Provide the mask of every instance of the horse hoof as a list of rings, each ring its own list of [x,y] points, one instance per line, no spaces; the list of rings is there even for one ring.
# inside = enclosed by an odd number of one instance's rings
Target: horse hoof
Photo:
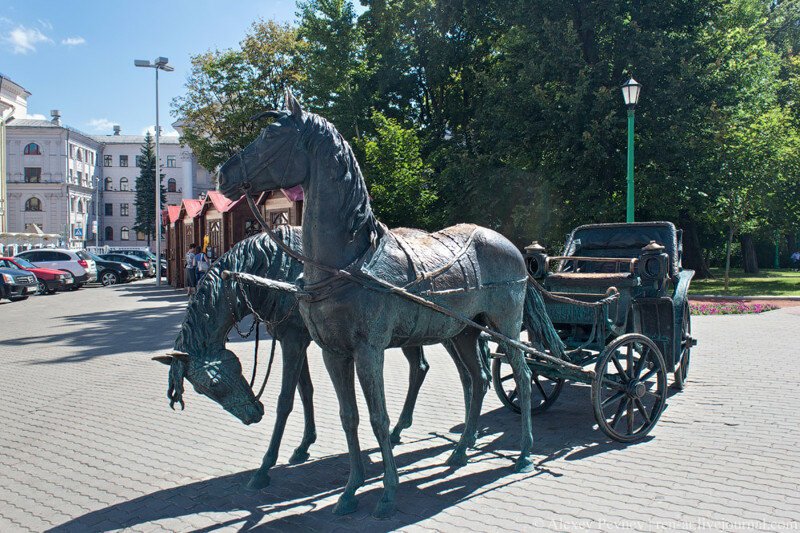
[[[292,454],[289,460],[289,464],[299,464],[304,462],[308,460],[309,456],[309,452],[298,449]]]
[[[266,473],[256,472],[252,477],[248,483],[246,488],[253,490],[260,490],[269,486],[271,481],[270,476]]]
[[[340,516],[345,515],[352,513],[356,511],[358,506],[358,500],[354,497],[347,497],[342,496],[337,503],[333,510],[333,513]]]
[[[395,506],[393,501],[379,501],[375,508],[373,513],[373,517],[377,519],[386,519],[390,518],[394,515],[395,511]]]
[[[457,451],[454,451],[451,455],[446,462],[448,466],[457,468],[461,467],[466,466],[468,461],[467,458],[466,453]]]
[[[534,470],[534,464],[529,458],[525,457],[520,457],[515,464],[514,471],[518,473],[526,473],[530,472]]]
[[[399,444],[401,442],[400,433],[398,430],[397,432],[393,432],[390,436],[390,443],[393,445]]]

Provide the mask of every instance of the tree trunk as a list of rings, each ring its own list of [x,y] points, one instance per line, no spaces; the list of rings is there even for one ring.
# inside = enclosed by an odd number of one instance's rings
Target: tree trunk
[[[700,279],[712,277],[703,253],[697,234],[696,224],[689,214],[684,212],[679,217],[679,225],[683,230],[683,252],[682,263],[684,268],[695,270],[695,279]]]
[[[730,270],[730,266],[731,248],[733,237],[733,227],[732,223],[729,227],[728,236],[726,243],[726,256],[724,278],[724,292],[727,293],[729,289]]]
[[[742,234],[740,237],[742,252],[742,259],[744,272],[750,274],[758,274],[759,272],[758,262],[754,244],[752,234]]]

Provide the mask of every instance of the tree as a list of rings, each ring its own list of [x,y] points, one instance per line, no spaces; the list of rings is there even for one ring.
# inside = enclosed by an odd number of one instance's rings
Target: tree
[[[237,49],[210,51],[191,57],[192,68],[185,87],[186,93],[172,100],[172,114],[183,121],[182,141],[191,147],[201,165],[212,170],[252,142],[264,124],[253,122],[250,117],[264,110],[281,108],[285,88],[299,84],[302,77],[297,65],[298,54],[303,44],[298,38],[296,30],[287,24],[259,20],[253,24]]]
[[[152,135],[148,131],[145,136],[145,141],[141,149],[140,166],[140,173],[136,180],[136,192],[135,201],[136,217],[133,229],[147,234],[148,247],[151,242],[151,237],[155,238],[156,223],[155,202],[155,169],[156,165],[155,148]],[[166,202],[166,191],[163,185],[164,174],[159,175],[160,188],[160,201],[163,206]],[[158,227],[162,226],[159,221]]]
[[[424,164],[420,154],[420,143],[414,130],[405,127],[396,120],[388,118],[376,111],[372,115],[375,134],[365,138],[363,149],[365,156],[365,177],[376,213],[382,221],[391,227],[401,226],[427,228],[431,219],[431,208],[438,197],[430,181],[431,169]]]

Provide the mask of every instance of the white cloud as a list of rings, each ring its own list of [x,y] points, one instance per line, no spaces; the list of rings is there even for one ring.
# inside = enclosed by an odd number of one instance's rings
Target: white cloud
[[[95,131],[100,132],[104,132],[109,133],[113,130],[114,122],[108,119],[104,118],[97,119],[92,119],[87,122],[87,125]]]
[[[167,127],[161,126],[161,136],[163,137],[167,136],[168,137],[178,137],[178,133],[173,129],[171,127]],[[144,135],[148,132],[152,135],[155,135],[155,126],[151,125],[144,129],[143,129],[141,134]]]
[[[60,44],[68,46],[74,46],[81,45],[86,43],[86,40],[82,37],[79,36],[75,37],[70,37],[62,40]]]
[[[49,20],[37,19],[38,23],[44,28],[48,30],[52,30],[53,29],[53,25],[51,24]]]
[[[52,42],[53,41],[39,30],[34,28],[27,28],[20,25],[10,31],[2,40],[11,45],[13,53],[18,54],[25,54],[36,51],[36,45],[40,43]]]
[[[47,120],[46,116],[42,114],[38,114],[34,113],[35,114],[26,114],[24,118],[27,119],[43,120]]]

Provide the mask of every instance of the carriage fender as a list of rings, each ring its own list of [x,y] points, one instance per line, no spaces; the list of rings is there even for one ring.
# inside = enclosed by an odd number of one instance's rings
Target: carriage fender
[[[673,302],[674,323],[675,325],[673,333],[673,346],[675,351],[680,350],[682,333],[680,325],[683,323],[683,314],[688,307],[683,304],[688,304],[688,291],[691,279],[692,279],[696,271],[687,269],[678,273],[675,279],[675,287],[672,298]]]

